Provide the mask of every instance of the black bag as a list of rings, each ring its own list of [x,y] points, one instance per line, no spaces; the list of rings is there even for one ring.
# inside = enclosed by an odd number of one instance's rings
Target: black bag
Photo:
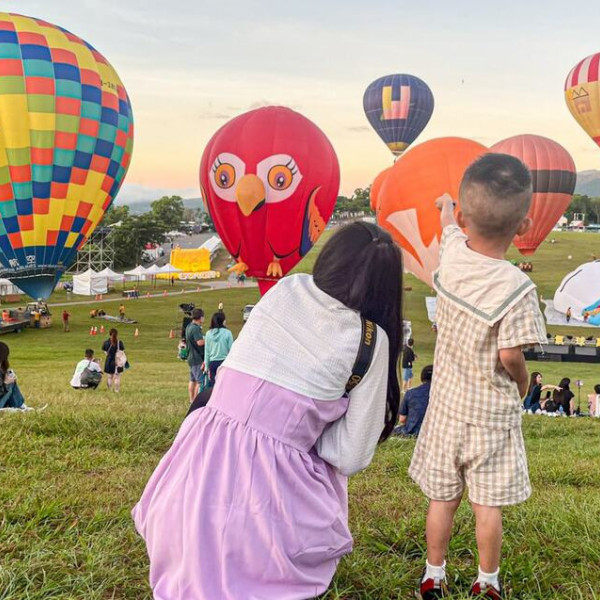
[[[347,394],[360,383],[366,374],[372,362],[377,339],[377,327],[373,322],[361,317],[362,325],[362,330],[361,341],[352,372],[345,389]],[[205,406],[210,399],[214,387],[209,387],[198,394],[191,405],[186,417],[196,410]]]
[[[558,410],[559,406],[553,399],[548,399],[550,400],[547,400],[544,406],[544,410],[547,412],[555,412]]]
[[[83,371],[80,378],[80,382],[82,386],[87,387],[91,387],[95,388],[101,383],[102,373],[89,368],[91,360]]]

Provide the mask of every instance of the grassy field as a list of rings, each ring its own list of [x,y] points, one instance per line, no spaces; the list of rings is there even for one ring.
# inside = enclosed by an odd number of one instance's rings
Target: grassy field
[[[103,337],[89,337],[89,306],[73,305],[72,332],[64,334],[58,322],[50,329],[2,337],[11,346],[11,360],[29,405],[49,405],[43,413],[0,414],[0,443],[4,453],[0,465],[0,600],[143,600],[152,598],[147,583],[147,561],[143,545],[134,530],[129,514],[155,465],[170,444],[187,409],[187,367],[176,358],[176,342],[167,335],[180,324],[179,301],[194,301],[210,314],[222,299],[234,334],[241,328],[241,308],[259,299],[257,289],[236,289],[127,301],[127,313],[138,320],[139,338],[133,335],[136,326],[119,326],[132,367],[123,377],[122,393],[74,391],[68,386],[74,365],[88,345],[99,351]],[[600,599],[600,424],[590,419],[552,419],[529,416],[524,423],[534,494],[526,504],[507,510],[503,570],[509,599]],[[355,551],[342,562],[326,600],[410,598],[423,564],[425,500],[406,474],[414,442],[393,439],[381,447],[371,468],[350,480],[351,527],[355,537]],[[557,244],[544,244],[534,259],[534,278],[542,295],[549,298],[565,273],[600,252],[600,234],[556,234]],[[466,505],[459,512],[449,558],[449,572],[456,599],[463,597],[477,569],[472,517]],[[417,370],[432,359],[435,338],[426,317],[424,298],[430,290],[410,276],[406,278],[406,317],[412,321],[419,359]],[[600,378],[600,366],[531,362],[530,368],[540,368],[549,383],[566,376],[585,380],[582,398]],[[119,298],[104,305],[105,311],[116,314]],[[315,252],[299,268],[310,272]]]

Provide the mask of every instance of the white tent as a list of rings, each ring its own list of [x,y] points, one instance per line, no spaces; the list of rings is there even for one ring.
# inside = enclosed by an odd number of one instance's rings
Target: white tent
[[[0,296],[13,295],[19,295],[24,294],[17,286],[7,279],[2,278],[0,281]]]
[[[596,260],[579,266],[578,268],[565,276],[555,293],[554,298],[554,309],[564,314],[571,307],[572,318],[583,321],[583,313],[584,309],[588,309],[597,303],[600,307],[600,260]],[[589,323],[594,324],[595,319],[590,318]]]
[[[73,277],[73,294],[90,296],[100,294],[104,294],[108,291],[105,277],[99,276],[100,275],[99,274],[90,269]]]
[[[155,264],[152,265],[145,270],[145,275],[147,275],[154,276],[163,272],[160,267],[159,267]]]
[[[140,265],[134,269],[127,271],[124,272],[124,275],[136,278],[139,280],[145,280],[145,276],[147,273],[147,269]]]
[[[98,271],[98,276],[101,276],[105,278],[110,281],[121,281],[123,278],[123,274],[121,274],[117,273],[108,267],[106,267],[106,268],[99,272]]]
[[[161,267],[160,268],[159,273],[164,274],[168,274],[184,272],[180,269],[174,266],[170,263],[168,263]]]

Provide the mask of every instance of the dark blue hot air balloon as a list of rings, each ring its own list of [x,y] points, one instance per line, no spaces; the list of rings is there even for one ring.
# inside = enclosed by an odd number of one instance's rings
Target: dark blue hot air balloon
[[[401,155],[423,130],[431,118],[434,106],[434,100],[432,92],[425,82],[415,76],[404,74],[396,74],[382,77],[374,81],[367,87],[363,99],[363,104],[366,115],[371,125],[395,156]]]

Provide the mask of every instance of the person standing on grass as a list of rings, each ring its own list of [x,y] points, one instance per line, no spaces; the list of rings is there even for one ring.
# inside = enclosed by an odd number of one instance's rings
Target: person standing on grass
[[[69,322],[71,314],[65,309],[62,314],[63,327],[63,331],[65,332],[69,332],[70,331]]]
[[[150,583],[156,600],[306,600],[326,592],[341,557],[351,551],[353,542],[348,526],[347,477],[369,466],[378,442],[388,437],[396,421],[400,397],[397,368],[402,336],[402,264],[400,252],[389,234],[373,224],[357,222],[337,231],[324,246],[314,266],[313,275],[297,274],[281,279],[256,305],[221,369],[207,406],[186,416],[175,441],[151,477],[133,514],[137,530],[145,540],[150,561]],[[360,375],[354,370],[357,363],[361,365]]]
[[[203,367],[205,363],[205,342],[202,330],[202,325],[204,321],[204,311],[199,308],[194,308],[192,312],[192,322],[187,325],[185,332],[185,339],[188,356],[187,360],[190,371],[188,387],[189,397],[190,404],[194,399],[199,391],[200,384],[203,379]]]
[[[435,370],[429,404],[410,465],[409,474],[429,499],[426,527],[427,557],[425,570],[416,592],[417,599],[432,600],[448,596],[445,559],[455,513],[466,489],[474,513],[480,572],[470,590],[471,596],[498,600],[504,597],[499,572],[502,538],[502,507],[524,502],[531,493],[524,442],[521,430],[521,398],[527,393],[528,375],[522,349],[524,345],[543,344],[546,340],[545,324],[533,282],[504,258],[515,235],[524,235],[533,224],[527,214],[532,198],[532,182],[530,172],[522,162],[508,155],[489,153],[476,160],[465,172],[460,188],[460,210],[455,221],[453,198],[446,194],[437,200],[443,230],[440,252],[440,265],[434,276],[434,286],[438,294],[437,314],[438,333],[434,361]]]
[[[121,320],[125,320],[126,312],[125,306],[122,302],[119,307],[119,317]]]
[[[414,339],[410,338],[403,350],[402,357],[402,370],[403,392],[405,392],[411,388],[413,376],[413,364],[417,357],[414,351]]]
[[[230,330],[226,326],[226,317],[224,312],[217,312],[212,316],[210,328],[207,332],[205,338],[205,355],[204,359],[206,372],[208,373],[210,386],[214,386],[217,371],[229,353],[233,343],[233,336]]]
[[[118,393],[120,390],[121,376],[124,370],[124,365],[118,364],[118,352],[124,352],[125,348],[123,342],[118,339],[118,333],[117,329],[113,328],[109,332],[109,338],[103,344],[102,349],[106,355],[104,367],[104,372],[107,377],[107,383],[108,389]]]

